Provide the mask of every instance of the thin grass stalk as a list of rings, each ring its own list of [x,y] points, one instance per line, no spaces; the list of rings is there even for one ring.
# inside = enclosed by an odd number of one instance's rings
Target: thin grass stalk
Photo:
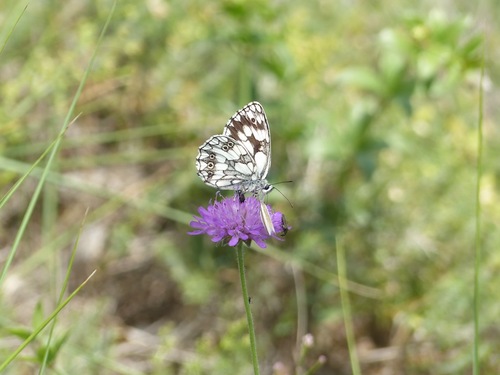
[[[338,241],[336,238],[337,269],[338,267],[339,287],[345,328],[351,367],[353,375],[361,375],[359,360],[357,355],[357,351],[352,318],[352,314],[349,297],[347,289],[346,263],[344,250],[343,246],[339,245]]]
[[[481,186],[481,179],[483,172],[483,89],[484,67],[484,53],[483,57],[479,85],[478,121],[477,142],[477,149],[476,182],[475,203],[476,207],[475,214],[475,249],[474,256],[475,260],[474,275],[474,326],[473,361],[473,375],[480,375],[480,361],[479,357],[480,331],[480,282],[479,277],[481,269],[481,204],[480,200]]]
[[[244,255],[244,251],[243,246],[241,240],[236,249],[237,260],[242,290],[243,298],[247,320],[249,335],[251,351],[252,362],[254,370],[254,375],[260,375],[256,343],[255,331],[253,319],[251,311],[249,298],[245,274]]]

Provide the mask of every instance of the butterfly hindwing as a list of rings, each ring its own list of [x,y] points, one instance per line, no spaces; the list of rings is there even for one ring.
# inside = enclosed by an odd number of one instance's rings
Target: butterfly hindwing
[[[237,141],[228,136],[222,135],[214,135],[199,148],[199,153],[196,160],[198,174],[206,184],[221,189],[235,190],[246,181],[252,179],[256,172],[255,162],[247,149]]]

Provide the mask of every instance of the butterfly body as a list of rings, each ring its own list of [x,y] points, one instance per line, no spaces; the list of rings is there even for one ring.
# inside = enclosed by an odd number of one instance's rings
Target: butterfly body
[[[240,194],[251,193],[257,196],[261,199],[274,188],[265,180],[271,164],[271,141],[269,124],[264,110],[261,104],[257,102],[251,102],[235,113],[225,125],[223,134],[210,137],[200,148],[196,159],[197,175],[208,185],[223,190],[237,190]],[[275,230],[269,226],[271,221],[267,209],[261,208],[261,215],[265,216],[264,224],[268,233]]]

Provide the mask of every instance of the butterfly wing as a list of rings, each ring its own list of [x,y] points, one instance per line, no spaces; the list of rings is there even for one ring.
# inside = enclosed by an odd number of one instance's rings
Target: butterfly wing
[[[270,236],[275,234],[275,231],[271,216],[270,215],[267,205],[265,203],[261,201],[260,204],[260,217],[266,231]]]
[[[223,135],[228,136],[237,141],[245,147],[255,162],[255,170],[257,179],[262,180],[266,178],[271,162],[270,157],[271,153],[270,132],[270,127],[264,109],[260,103],[255,101],[248,104],[244,107],[236,112],[228,121],[224,129]]]
[[[199,149],[199,153],[196,159],[197,174],[207,185],[224,190],[237,190],[242,186],[256,174],[256,165],[248,150],[241,143],[229,136],[225,135],[215,135],[206,141]]]

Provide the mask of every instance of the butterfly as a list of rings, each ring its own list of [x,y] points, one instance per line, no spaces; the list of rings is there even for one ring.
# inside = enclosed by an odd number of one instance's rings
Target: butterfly
[[[261,219],[269,235],[275,233],[271,218],[267,207],[263,202],[264,196],[272,190],[273,186],[268,183],[266,178],[271,162],[271,141],[269,124],[264,109],[260,103],[255,101],[248,104],[236,112],[229,120],[224,127],[223,134],[210,137],[200,148],[196,160],[197,175],[208,185],[223,190],[237,190],[241,201],[246,193],[251,193],[259,197],[261,204],[260,211]]]

